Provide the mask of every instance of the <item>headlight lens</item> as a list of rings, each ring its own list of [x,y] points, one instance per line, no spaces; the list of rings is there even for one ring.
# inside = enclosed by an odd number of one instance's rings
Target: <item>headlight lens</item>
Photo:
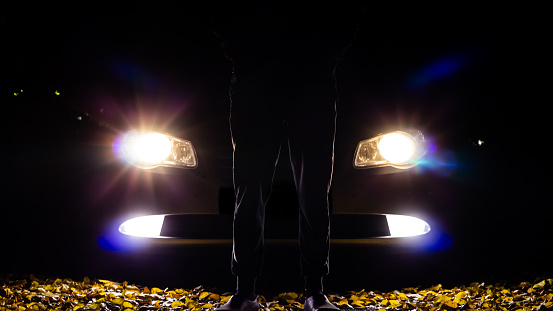
[[[426,153],[426,143],[421,132],[414,130],[407,130],[405,131],[398,131],[379,135],[373,138],[361,141],[358,145],[356,149],[354,161],[354,167],[359,168],[366,168],[387,166],[391,166],[404,169],[412,167],[418,164],[418,160]]]
[[[147,132],[129,131],[123,137],[120,146],[120,151],[124,158],[126,160],[133,165],[145,169],[149,169],[161,166],[187,168],[197,168],[197,159],[194,147],[190,141],[180,139],[170,135],[153,132]]]
[[[428,223],[421,219],[415,217],[404,215],[400,215],[386,214],[386,218],[390,232],[390,237],[406,237],[420,235],[428,233],[431,229]]]
[[[119,231],[124,234],[133,236],[144,237],[160,237],[165,215],[149,215],[147,216],[143,216],[130,219],[126,221],[119,226]]]

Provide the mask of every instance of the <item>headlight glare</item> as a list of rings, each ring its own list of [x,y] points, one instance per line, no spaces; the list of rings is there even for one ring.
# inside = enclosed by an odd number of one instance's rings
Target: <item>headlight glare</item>
[[[415,146],[416,144],[413,138],[408,135],[401,133],[395,132],[383,136],[378,143],[378,149],[384,159],[393,164],[399,164],[407,162],[413,155],[415,151]]]
[[[123,137],[120,146],[120,151],[126,161],[137,167],[144,169],[149,169],[161,166],[187,168],[193,168],[197,167],[197,160],[194,147],[190,141],[180,139],[170,135],[153,132],[147,132],[129,131]]]
[[[358,145],[356,149],[354,161],[354,167],[359,168],[364,168],[390,166],[403,169],[412,167],[418,164],[418,160],[426,153],[426,145],[423,134],[416,130],[408,130],[404,131],[398,131],[379,135],[373,138],[361,141]]]

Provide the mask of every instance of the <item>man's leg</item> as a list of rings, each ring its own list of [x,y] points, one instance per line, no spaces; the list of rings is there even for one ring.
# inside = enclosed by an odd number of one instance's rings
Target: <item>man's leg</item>
[[[290,158],[300,204],[299,227],[299,235],[301,255],[301,272],[306,279],[306,294],[322,292],[322,278],[329,273],[329,247],[330,225],[328,195],[332,177],[334,149],[335,118],[336,114],[334,99],[330,98],[324,98],[319,100],[321,104],[317,110],[308,110],[296,117],[289,126],[289,140]]]
[[[251,298],[255,296],[255,282],[261,271],[263,259],[264,243],[264,229],[265,209],[271,190],[273,175],[280,148],[279,141],[271,141],[266,135],[263,140],[253,144],[243,142],[239,139],[235,140],[234,155],[234,184],[236,199],[234,216],[233,237],[232,271],[237,277],[237,292],[243,296]]]
[[[282,136],[282,126],[268,110],[263,108],[268,103],[260,101],[261,96],[244,97],[240,92],[233,94],[230,120],[233,148],[233,168],[234,188],[236,197],[234,217],[233,236],[232,269],[233,274],[237,276],[237,291],[233,299],[219,310],[248,310],[255,307],[255,282],[261,271],[263,259],[264,243],[264,227],[265,209],[271,190],[274,172],[280,151],[280,144]]]

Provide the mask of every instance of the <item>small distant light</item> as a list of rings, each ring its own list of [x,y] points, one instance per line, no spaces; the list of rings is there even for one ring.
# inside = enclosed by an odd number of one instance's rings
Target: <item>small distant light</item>
[[[77,120],[82,120],[82,118],[83,117],[79,116],[78,115]]]
[[[429,225],[423,220],[412,216],[402,215],[397,215],[387,214],[386,217],[391,237],[405,237],[421,235],[426,233],[431,230]]]
[[[164,222],[165,215],[150,215],[148,216],[143,216],[130,219],[126,221],[119,226],[119,231],[124,234],[132,236],[143,237],[160,237],[161,230]]]
[[[60,91],[59,93],[56,89],[55,94],[56,95],[60,95]]]
[[[478,140],[477,142],[478,146],[480,146],[484,145],[484,141],[482,140]]]

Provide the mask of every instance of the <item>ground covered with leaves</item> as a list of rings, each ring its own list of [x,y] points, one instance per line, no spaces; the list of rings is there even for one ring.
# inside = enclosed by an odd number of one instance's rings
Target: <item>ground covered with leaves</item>
[[[72,310],[121,310],[125,311],[164,310],[210,311],[225,303],[231,297],[231,293],[218,293],[208,290],[201,286],[191,289],[175,289],[139,286],[106,280],[91,280],[86,276],[81,282],[68,279],[40,279],[30,274],[29,278],[20,279],[0,278],[0,310]],[[544,278],[529,282],[522,282],[508,285],[504,283],[498,284],[475,283],[452,288],[445,288],[440,285],[424,288],[413,287],[389,292],[381,292],[374,290],[365,290],[328,294],[329,300],[341,309],[374,310],[482,310],[553,310],[553,279]],[[301,293],[287,292],[267,300],[264,296],[257,296],[261,306],[265,311],[303,310],[304,297]]]

